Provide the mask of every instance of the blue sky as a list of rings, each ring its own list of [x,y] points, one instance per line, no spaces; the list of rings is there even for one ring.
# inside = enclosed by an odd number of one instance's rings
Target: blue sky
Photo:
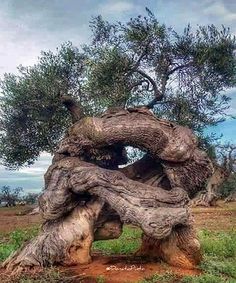
[[[90,0],[20,0],[1,0],[0,9],[0,78],[6,72],[11,72],[15,73],[17,65],[32,65],[36,62],[41,50],[55,50],[62,42],[71,41],[76,45],[79,45],[88,42],[90,38],[89,23],[91,17],[100,14],[109,21],[125,21],[132,17],[145,12],[145,6],[149,7],[156,15],[159,21],[180,31],[189,23],[194,27],[198,25],[214,24],[220,27],[222,24],[231,28],[231,32],[236,35],[236,4],[235,0],[201,0],[196,1],[182,0],[152,0],[154,1],[140,0],[132,1],[128,0],[120,1],[104,0],[100,1]],[[43,152],[38,161],[31,168],[24,168],[19,171],[9,171],[0,166],[0,186],[7,184],[13,186],[21,186],[27,191],[35,191],[40,190],[43,186],[43,175],[51,161],[51,156]],[[229,119],[215,128],[207,130],[224,135],[222,140],[236,142],[236,120]],[[228,93],[232,99],[231,107],[228,113],[236,116],[236,89],[228,90]]]

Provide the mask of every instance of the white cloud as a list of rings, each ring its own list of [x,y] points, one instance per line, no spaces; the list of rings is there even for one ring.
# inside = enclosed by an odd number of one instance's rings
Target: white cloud
[[[98,1],[64,0],[56,1],[2,0],[0,7],[0,77],[3,72],[15,72],[18,64],[31,65],[36,62],[41,50],[53,50],[63,42],[70,40],[76,45],[87,42],[90,34],[89,30],[88,23],[92,15],[96,16],[98,14],[104,15],[110,21],[114,21],[118,20],[125,21],[138,14],[145,14],[145,6],[147,6],[156,14],[159,21],[171,26],[180,31],[189,23],[194,26],[198,24],[204,25],[213,23],[218,26],[222,24],[230,27],[232,31],[236,31],[236,9],[235,0],[201,0],[197,1],[181,0],[177,1],[155,0],[104,0]],[[0,165],[0,187],[7,184],[14,187],[21,186],[25,189],[32,190],[43,188],[43,176],[51,162],[51,156],[43,152],[39,159],[34,165],[29,168],[24,168],[18,171],[7,171]],[[235,122],[229,119],[224,123],[220,124],[219,132],[225,127],[228,132],[227,139],[231,135],[235,140]],[[228,113],[236,115],[236,89],[227,92],[227,95],[232,96],[231,106]]]
[[[30,167],[26,167],[16,171],[11,170],[7,170],[2,166],[0,166],[0,187],[5,186],[3,185],[8,185],[12,187],[16,187],[21,186],[25,190],[29,190],[33,192],[40,189],[44,186],[44,175],[51,164],[52,156],[46,152],[42,152],[42,153],[36,162]]]
[[[121,13],[132,11],[136,9],[136,7],[133,3],[124,1],[110,1],[104,4],[101,4],[99,8],[99,13],[107,15]]]
[[[228,10],[225,5],[222,1],[213,1],[208,7],[203,10],[203,13],[206,15],[215,16],[213,17],[218,17],[225,22],[231,22],[236,20],[236,12],[231,10]]]
[[[32,167],[28,168],[24,168],[19,170],[19,173],[23,173],[31,175],[32,174],[36,175],[40,175],[44,174],[46,170],[44,169],[46,168],[40,167],[42,168],[38,167],[34,168],[35,167]]]
[[[27,13],[27,7],[16,6],[8,4],[10,5],[0,5],[0,12],[0,76],[6,72],[16,73],[16,67],[21,64],[27,66],[35,64],[37,61],[41,51],[51,50],[53,51],[65,41],[71,41],[76,44],[83,43],[87,40],[88,32],[87,33],[88,26],[85,27],[83,22],[78,28],[78,24],[71,25],[66,28],[63,22],[64,18],[60,18],[56,12],[60,13],[59,10],[45,9],[44,10],[36,9],[37,5],[33,6]]]

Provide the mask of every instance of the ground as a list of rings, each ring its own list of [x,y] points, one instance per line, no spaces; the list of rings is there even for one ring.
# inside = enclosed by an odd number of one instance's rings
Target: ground
[[[31,227],[39,224],[43,221],[39,215],[29,215],[29,212],[32,211],[33,207],[31,206],[25,205],[27,206],[6,207],[0,207],[0,233],[2,234],[6,234],[10,232],[12,232],[18,229],[23,229]]]
[[[70,268],[61,267],[52,269],[48,269],[42,273],[38,272],[34,274],[25,275],[15,279],[10,278],[5,274],[3,269],[1,269],[0,282],[38,283],[55,282],[86,282],[90,283],[95,282],[117,283],[134,282],[144,283],[149,282],[159,282],[208,283],[218,283],[223,282],[232,283],[236,283],[236,202],[227,204],[219,202],[217,208],[194,208],[193,211],[195,222],[203,249],[204,255],[204,259],[202,265],[193,271],[170,267],[161,262],[151,262],[134,256],[133,253],[137,249],[140,244],[141,231],[133,226],[125,226],[124,231],[119,240],[101,241],[94,243],[93,250],[93,262],[88,265],[70,267]],[[0,208],[0,261],[3,261],[11,252],[15,250],[25,241],[36,235],[41,222],[40,216],[27,214],[30,208],[25,206],[13,208]]]

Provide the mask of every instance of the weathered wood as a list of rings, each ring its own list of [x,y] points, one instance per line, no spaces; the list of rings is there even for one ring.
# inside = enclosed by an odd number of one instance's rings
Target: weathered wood
[[[197,146],[197,141],[191,130],[164,120],[158,119],[149,111],[144,109],[130,109],[128,110],[124,110],[112,115],[110,114],[104,114],[101,118],[93,117],[87,117],[79,121],[69,128],[67,137],[61,142],[57,151],[59,153],[66,154],[72,156],[89,156],[94,158],[101,157],[99,149],[101,148],[104,156],[104,148],[115,144],[128,145],[132,145],[150,153],[153,157],[162,159],[167,161],[180,162],[190,159],[194,150]]]
[[[198,263],[200,256],[199,244],[192,228],[192,220],[188,207],[189,198],[193,197],[201,188],[212,173],[212,165],[206,154],[197,148],[197,140],[189,129],[158,119],[147,109],[142,108],[117,111],[108,111],[99,118],[89,117],[82,119],[69,128],[68,132],[59,145],[54,157],[52,164],[45,175],[45,189],[39,199],[39,204],[42,216],[45,220],[42,233],[4,263],[10,269],[20,269],[35,265],[44,266],[58,263],[65,264],[88,262],[90,258],[90,248],[93,240],[119,237],[122,230],[122,223],[131,223],[142,228],[145,234],[141,250],[145,254],[149,249],[147,243],[153,242],[154,251],[156,255],[171,264],[184,265],[191,267]],[[147,153],[142,159],[124,168],[119,168],[119,165],[128,163],[125,149],[126,145],[140,148]],[[175,256],[170,254],[172,248]]]
[[[213,173],[207,182],[205,189],[197,194],[197,196],[190,201],[190,205],[194,207],[197,206],[209,207],[210,206],[215,206],[218,199],[219,199],[218,190],[221,184],[228,178],[229,174],[229,172],[222,167],[216,164],[214,166],[214,171]]]
[[[189,226],[177,226],[168,237],[162,239],[158,239],[150,237],[144,234],[142,240],[142,245],[138,251],[137,251],[136,255],[143,256],[155,259],[156,258],[161,259],[170,264],[179,267],[183,267],[187,269],[191,269],[195,267],[200,263],[202,257],[200,250],[200,244],[197,238],[196,233],[191,225]]]
[[[236,191],[234,191],[231,193],[230,194],[225,200],[225,202],[232,202],[236,201]]]
[[[55,221],[48,221],[42,226],[42,230],[39,235],[24,246],[4,262],[3,266],[10,270],[15,270],[15,272],[20,272],[25,269],[30,268],[33,266],[51,266],[59,263],[68,265],[80,263],[87,263],[91,261],[90,250],[94,237],[94,223],[98,217],[104,203],[98,200],[96,201],[92,201],[83,206],[79,206],[74,209],[71,214]]]

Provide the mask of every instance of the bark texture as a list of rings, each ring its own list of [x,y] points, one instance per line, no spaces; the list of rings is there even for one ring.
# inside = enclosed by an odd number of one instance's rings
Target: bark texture
[[[144,234],[142,240],[142,245],[136,255],[142,256],[146,256],[150,257],[154,259],[162,259],[170,264],[174,266],[190,269],[194,268],[201,260],[200,245],[196,238],[196,234],[193,228],[189,226],[184,226],[180,225],[175,227],[175,228],[170,235],[162,239],[152,238]]]
[[[56,264],[67,264],[86,263],[91,260],[90,251],[91,245],[94,240],[115,238],[120,236],[123,223],[131,223],[141,228],[144,232],[143,241],[139,254],[150,255],[160,258],[173,265],[191,268],[199,262],[200,256],[200,246],[192,226],[192,218],[188,208],[189,199],[199,192],[213,171],[212,165],[206,154],[197,148],[197,140],[189,129],[158,119],[148,110],[144,108],[115,111],[109,111],[100,117],[86,117],[72,125],[59,145],[52,164],[45,175],[45,189],[39,200],[39,207],[45,222],[39,235],[7,260],[4,264],[9,270],[20,270],[34,266],[46,266]],[[127,163],[127,159],[125,147],[129,145],[147,152],[145,156],[133,164],[120,168],[118,167]]]
[[[201,206],[205,207],[216,206],[216,203],[219,198],[218,190],[221,184],[228,178],[229,174],[227,170],[220,166],[215,164],[214,167],[214,171],[212,175],[209,179],[206,186],[205,190],[199,192],[196,197],[192,199],[190,203],[192,207],[197,206]]]
[[[225,200],[225,202],[232,202],[236,201],[236,191],[234,191],[231,193],[230,194]]]

